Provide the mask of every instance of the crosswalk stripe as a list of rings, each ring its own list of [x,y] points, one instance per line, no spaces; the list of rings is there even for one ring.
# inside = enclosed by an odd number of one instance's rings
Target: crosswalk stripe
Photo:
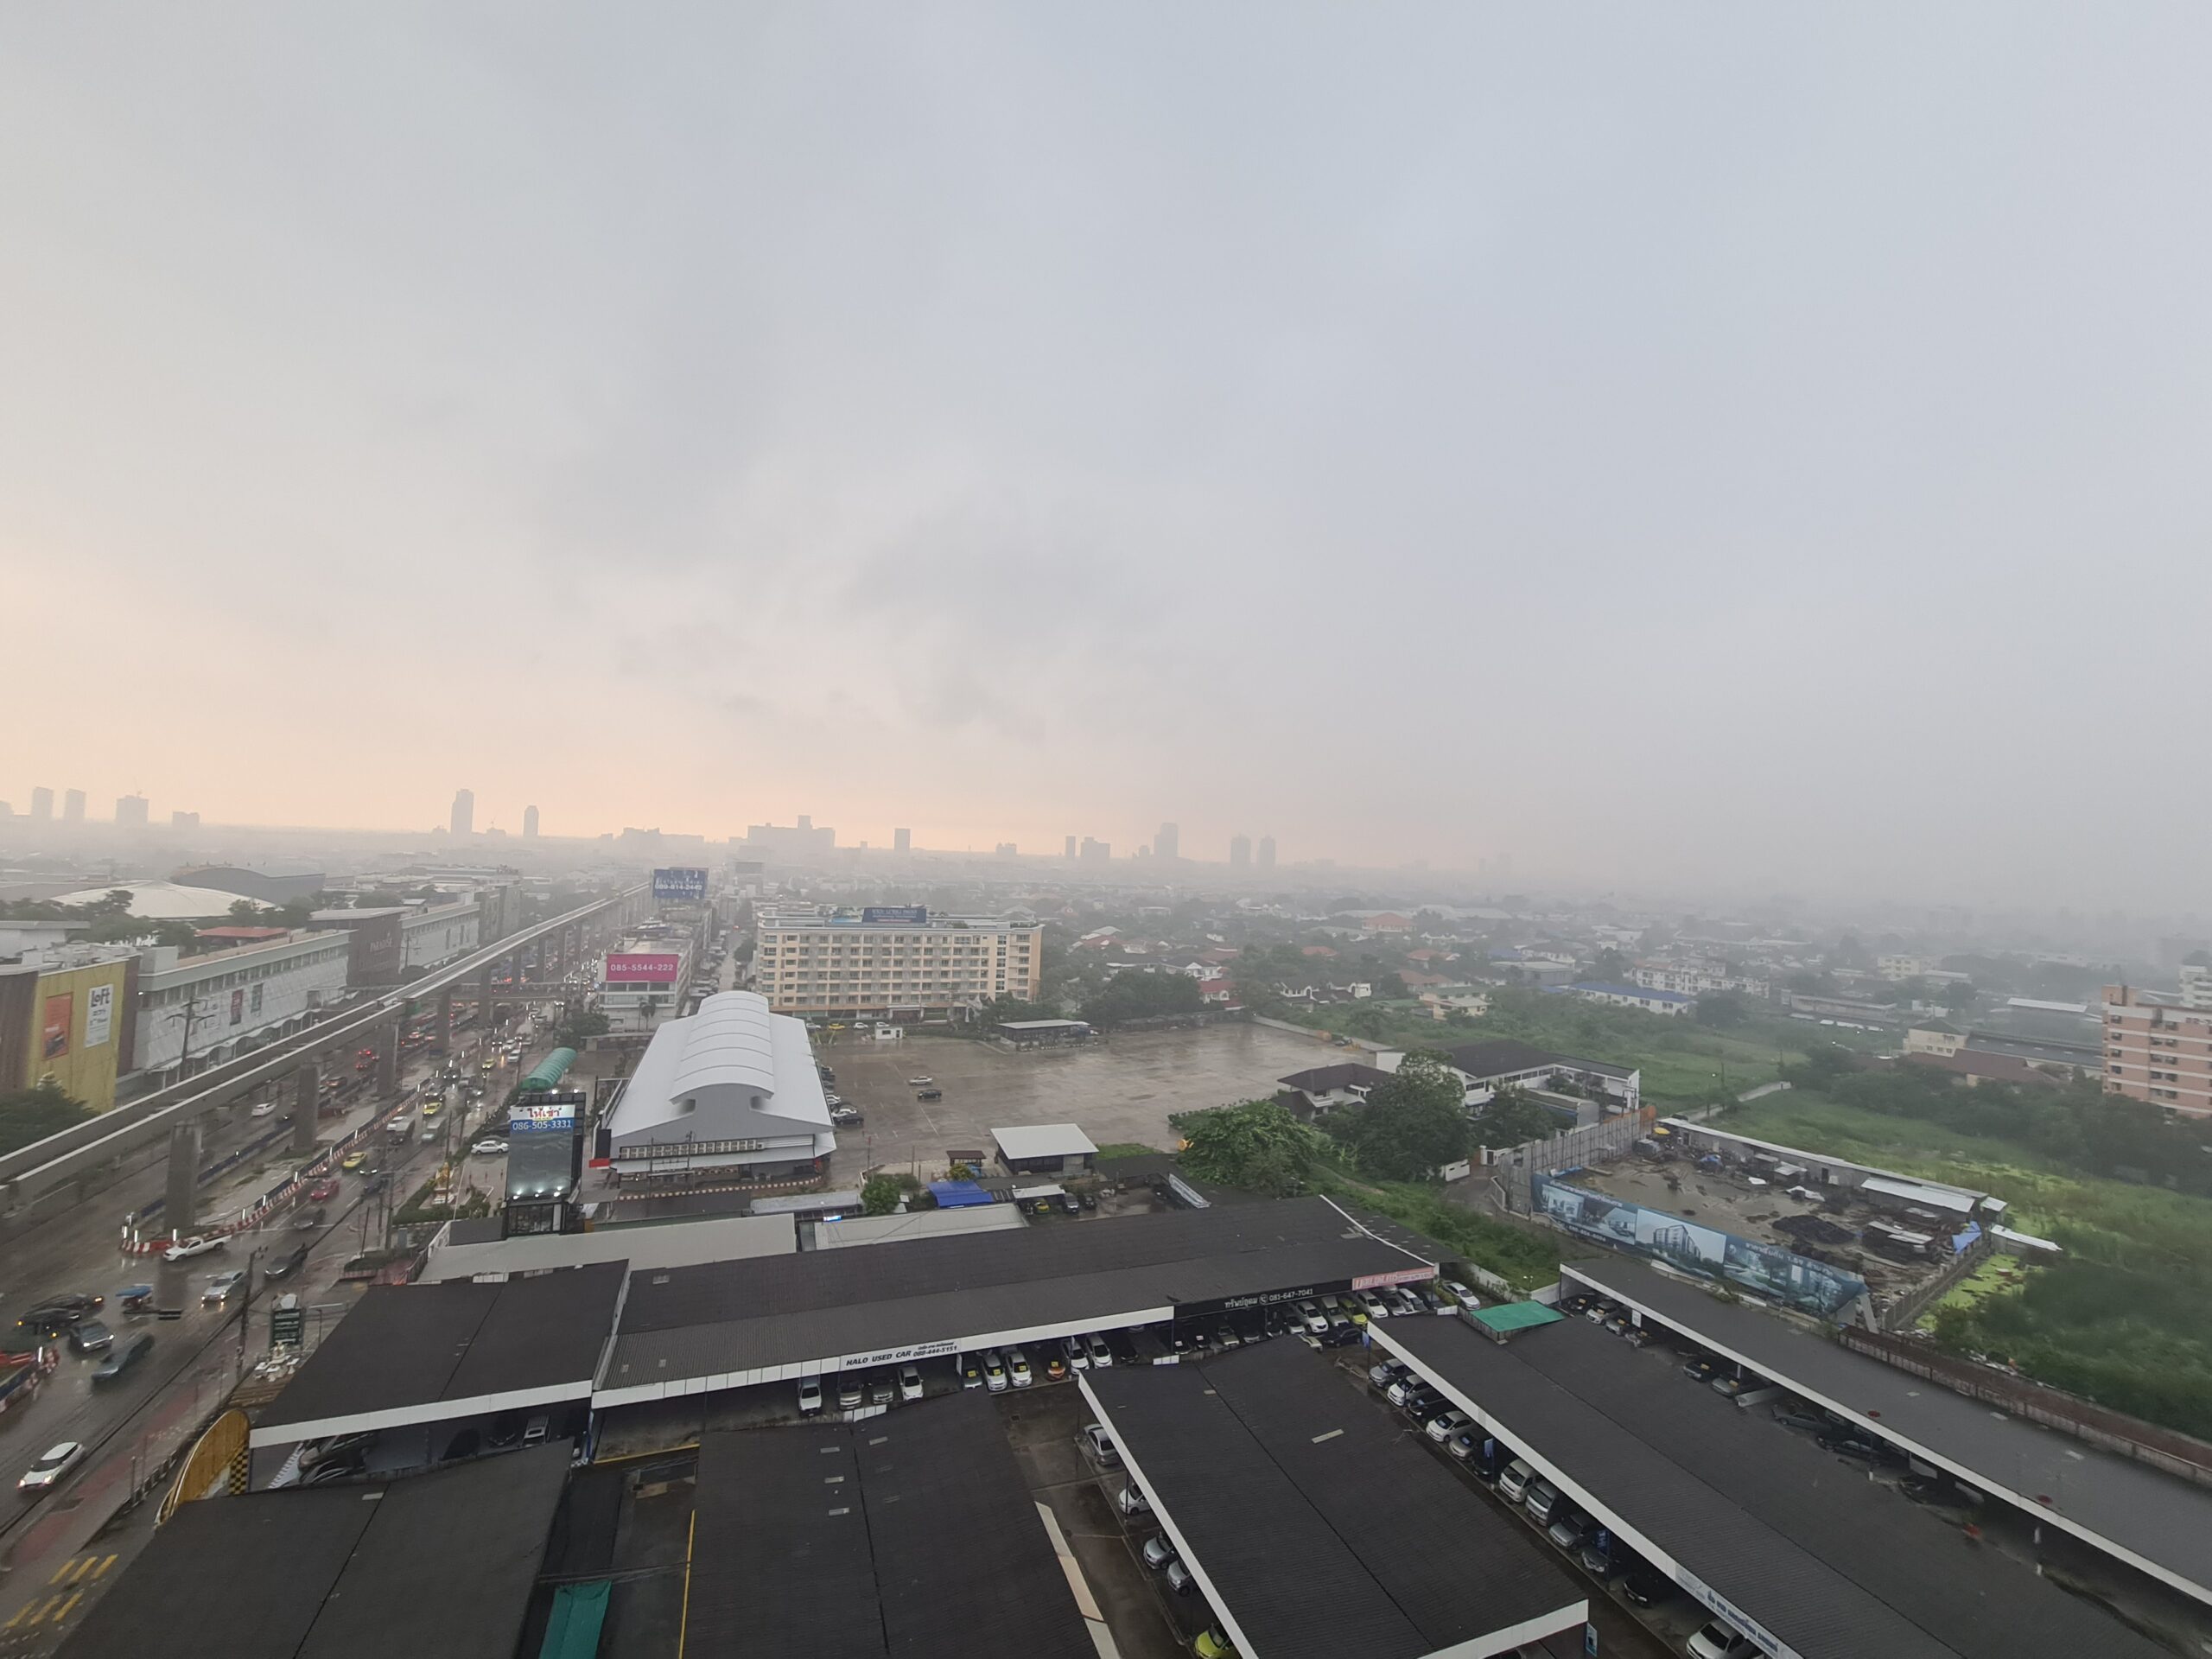
[[[81,1589],[73,1590],[67,1599],[53,1616],[54,1623],[59,1624],[66,1618],[81,1599],[84,1593]]]
[[[57,1568],[48,1581],[49,1586],[59,1585],[73,1567],[80,1566],[77,1558],[71,1558],[63,1561]]]
[[[118,1554],[110,1554],[99,1562],[90,1576],[92,1580],[97,1580],[112,1566],[118,1558]]]

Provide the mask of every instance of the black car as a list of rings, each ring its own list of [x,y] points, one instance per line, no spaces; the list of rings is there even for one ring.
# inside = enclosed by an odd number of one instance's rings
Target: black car
[[[859,1127],[864,1124],[864,1115],[857,1109],[846,1105],[839,1105],[830,1111],[830,1120],[833,1125],[839,1127]]]
[[[940,1100],[944,1097],[942,1090],[932,1086],[920,1090],[917,1094],[917,1099],[926,1102]]]
[[[293,1230],[298,1231],[314,1231],[323,1226],[327,1218],[327,1211],[323,1207],[316,1206],[297,1212],[291,1224]]]
[[[1627,1572],[1620,1580],[1620,1589],[1624,1599],[1635,1605],[1647,1607],[1660,1604],[1675,1592],[1673,1581],[1659,1572],[1647,1567],[1638,1567]]]
[[[1079,1199],[1073,1194],[1063,1192],[1060,1198],[1060,1204],[1064,1213],[1071,1216],[1080,1215],[1082,1207]]]
[[[1408,1393],[1401,1408],[1406,1414],[1417,1420],[1424,1420],[1447,1408],[1448,1403],[1440,1392],[1431,1388],[1424,1387]]]
[[[302,1241],[284,1255],[269,1262],[263,1270],[265,1279],[270,1281],[283,1281],[298,1272],[307,1261],[310,1247],[309,1243]]]
[[[81,1321],[69,1330],[67,1336],[68,1344],[73,1352],[82,1355],[105,1351],[113,1344],[113,1334],[106,1325],[97,1319],[88,1319]]]
[[[22,1329],[45,1337],[58,1335],[89,1318],[104,1304],[104,1298],[89,1293],[67,1293],[50,1297],[27,1312],[17,1322]]]
[[[1087,1189],[1079,1194],[1081,1208],[1088,1211],[1096,1210],[1097,1203],[1096,1194]]]
[[[141,1332],[127,1336],[111,1348],[105,1358],[92,1373],[92,1382],[96,1387],[115,1383],[143,1359],[154,1344],[155,1338],[151,1333]]]

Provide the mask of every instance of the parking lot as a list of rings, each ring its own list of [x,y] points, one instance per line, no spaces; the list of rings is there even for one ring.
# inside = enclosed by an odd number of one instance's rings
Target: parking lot
[[[863,1170],[884,1165],[911,1166],[920,1175],[940,1173],[946,1148],[988,1148],[992,1127],[1074,1122],[1101,1146],[1119,1142],[1173,1147],[1169,1116],[1274,1093],[1278,1077],[1341,1057],[1325,1044],[1263,1027],[1228,1023],[1200,1030],[1136,1033],[1081,1049],[1011,1053],[983,1042],[911,1033],[901,1041],[878,1043],[853,1031],[821,1034],[817,1057],[836,1072],[834,1090],[866,1115],[863,1127],[842,1132],[831,1166],[832,1185],[856,1185]],[[943,1097],[922,1102],[908,1078],[929,1076]]]

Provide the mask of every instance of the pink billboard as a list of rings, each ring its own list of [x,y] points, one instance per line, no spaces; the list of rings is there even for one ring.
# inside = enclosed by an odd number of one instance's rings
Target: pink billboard
[[[670,953],[610,953],[605,959],[604,978],[607,983],[637,982],[672,983],[677,978],[680,963],[679,955]]]

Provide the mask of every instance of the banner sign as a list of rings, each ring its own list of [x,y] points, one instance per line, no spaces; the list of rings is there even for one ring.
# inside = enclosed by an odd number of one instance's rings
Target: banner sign
[[[569,1090],[556,1096],[541,1096],[526,1104],[519,1103],[510,1109],[509,1128],[511,1133],[568,1133],[575,1128],[577,1109],[584,1103],[581,1091]]]
[[[1603,1242],[1617,1249],[1665,1262],[1700,1276],[1721,1279],[1758,1296],[1824,1318],[1838,1318],[1869,1289],[1863,1280],[1838,1268],[1663,1212],[1570,1185],[1542,1173],[1531,1177],[1531,1195],[1535,1210],[1567,1230]]]
[[[62,993],[48,996],[44,1004],[42,1025],[42,1058],[50,1060],[62,1057],[69,1052],[70,1032],[73,1012],[73,993]]]
[[[617,953],[608,955],[605,960],[604,977],[607,983],[635,982],[673,983],[678,973],[681,957],[672,953]]]
[[[1351,1280],[1351,1288],[1355,1292],[1425,1281],[1437,1277],[1437,1268],[1424,1265],[1408,1268],[1358,1276]]]
[[[864,906],[861,914],[862,925],[885,925],[921,926],[927,925],[928,911],[926,906]]]
[[[655,869],[652,879],[653,895],[657,902],[670,903],[703,902],[707,889],[707,872],[704,868],[671,868]]]
[[[115,988],[112,984],[99,984],[88,988],[84,1041],[86,1049],[96,1048],[107,1043],[111,1039]]]

